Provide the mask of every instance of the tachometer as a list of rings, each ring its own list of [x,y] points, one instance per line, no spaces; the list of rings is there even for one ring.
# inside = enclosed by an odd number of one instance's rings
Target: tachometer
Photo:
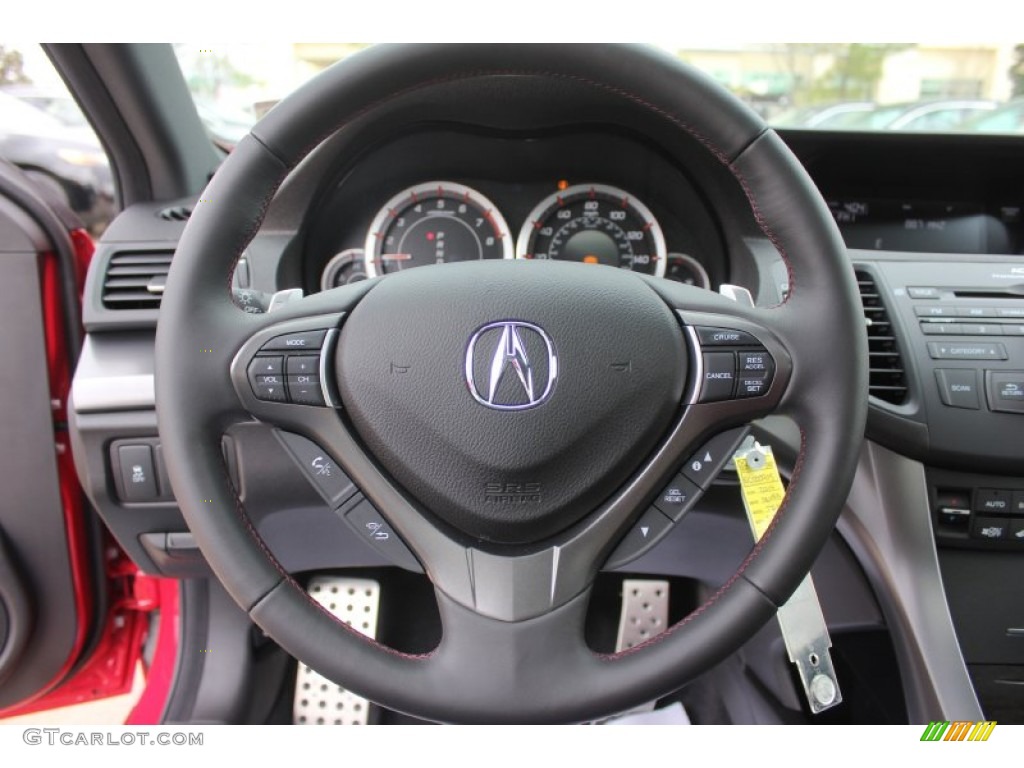
[[[391,198],[378,213],[371,224],[366,241],[366,273],[373,277],[423,265],[493,258],[514,258],[511,234],[501,213],[486,197],[464,185],[441,181],[421,184],[405,190]]]
[[[556,192],[539,203],[526,219],[517,241],[516,254],[518,258],[567,260],[595,264],[602,264],[664,277],[666,266],[666,246],[660,226],[648,208],[625,191],[612,186],[581,184]]]

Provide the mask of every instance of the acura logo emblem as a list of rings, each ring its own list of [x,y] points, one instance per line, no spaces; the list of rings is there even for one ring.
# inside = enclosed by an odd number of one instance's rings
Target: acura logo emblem
[[[552,341],[545,331],[535,324],[517,321],[502,321],[488,324],[476,331],[470,338],[465,357],[465,374],[470,393],[478,403],[497,410],[524,410],[540,405],[549,398],[554,387],[558,372],[557,359]]]

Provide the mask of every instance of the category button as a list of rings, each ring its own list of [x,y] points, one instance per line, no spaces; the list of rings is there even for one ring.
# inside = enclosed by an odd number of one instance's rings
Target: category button
[[[1000,343],[964,343],[940,341],[927,343],[930,358],[936,359],[985,360],[1007,360],[1006,348]]]

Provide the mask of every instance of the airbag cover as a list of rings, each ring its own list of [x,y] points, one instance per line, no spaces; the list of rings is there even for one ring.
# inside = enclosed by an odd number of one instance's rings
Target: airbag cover
[[[681,327],[669,308],[641,279],[625,271],[603,266],[537,261],[480,261],[423,267],[388,276],[372,289],[345,321],[336,358],[337,379],[344,409],[365,445],[389,474],[423,507],[470,536],[497,543],[532,543],[568,527],[596,508],[640,466],[669,427],[680,406],[687,373],[687,355]]]

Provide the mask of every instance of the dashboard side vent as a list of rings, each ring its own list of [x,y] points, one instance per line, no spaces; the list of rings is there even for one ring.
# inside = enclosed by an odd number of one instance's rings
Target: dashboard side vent
[[[166,278],[173,254],[171,251],[133,251],[115,253],[108,263],[103,281],[102,296],[103,306],[108,309],[155,309],[159,308]]]
[[[908,390],[906,376],[895,330],[874,279],[867,271],[855,270],[867,325],[869,356],[869,394],[892,404],[902,404],[907,400]]]
[[[184,205],[163,208],[158,214],[159,218],[168,221],[188,221],[192,212],[192,208]]]

